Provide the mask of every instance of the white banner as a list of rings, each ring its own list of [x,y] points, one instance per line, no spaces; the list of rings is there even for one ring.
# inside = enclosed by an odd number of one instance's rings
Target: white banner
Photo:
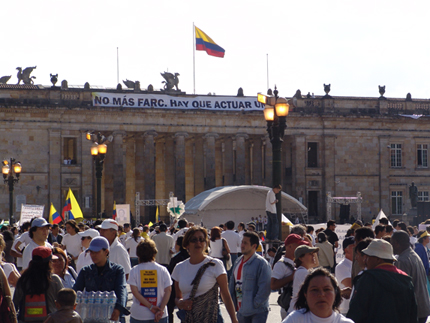
[[[43,217],[44,207],[44,205],[32,205],[22,204],[21,211],[21,215],[19,223],[21,225],[25,222],[29,221],[34,217]]]
[[[119,225],[124,225],[124,223],[130,223],[130,204],[116,204],[116,211],[117,217],[116,215],[116,220]]]
[[[339,239],[338,244],[339,247],[334,250],[337,250],[336,257],[336,263],[339,263],[344,257],[344,253],[342,249],[342,244],[346,234],[347,230],[351,228],[351,224],[346,224],[340,225],[342,224],[336,224],[335,232],[338,236]],[[321,223],[319,224],[308,224],[312,226],[313,226],[315,231],[320,228],[324,228],[324,231],[327,227],[327,223]]]
[[[109,93],[101,92],[92,92],[93,106],[108,107],[149,108],[172,109],[196,109],[226,111],[264,111],[264,105],[258,102],[256,97],[240,97],[218,96],[174,96],[162,94]]]

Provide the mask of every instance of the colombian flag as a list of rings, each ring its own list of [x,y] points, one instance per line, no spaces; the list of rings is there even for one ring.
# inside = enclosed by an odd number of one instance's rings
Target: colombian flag
[[[56,210],[52,203],[51,203],[49,219],[49,223],[52,224],[56,224],[60,223],[63,219],[60,215]]]
[[[112,218],[113,219],[115,220],[117,215],[116,210],[116,201],[114,201],[113,209],[113,213]]]
[[[75,197],[73,193],[70,188],[67,195],[65,204],[63,208],[63,218],[65,218],[65,212],[68,211],[69,213],[69,219],[74,219],[83,218],[83,214]]]
[[[207,35],[201,30],[199,28],[195,27],[196,43],[196,50],[206,51],[208,55],[223,58],[225,53],[225,50],[219,46]]]

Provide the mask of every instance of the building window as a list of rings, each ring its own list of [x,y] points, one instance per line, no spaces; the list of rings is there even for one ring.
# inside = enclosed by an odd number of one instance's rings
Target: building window
[[[77,164],[77,138],[67,137],[63,139],[63,164],[68,165],[73,165]]]
[[[428,152],[427,148],[428,148],[427,144],[418,144],[417,147],[417,166],[420,167],[428,167]]]
[[[402,198],[402,191],[393,191],[391,192],[392,210],[392,214],[399,215],[400,215],[403,213],[402,208],[402,203],[403,205]]]
[[[307,147],[307,152],[308,156],[307,161],[307,167],[314,168],[318,167],[318,143],[314,142],[308,142]]]
[[[402,165],[402,145],[400,144],[391,144],[391,167],[401,167]]]
[[[418,194],[418,201],[421,202],[429,201],[429,192],[427,191],[419,191]]]

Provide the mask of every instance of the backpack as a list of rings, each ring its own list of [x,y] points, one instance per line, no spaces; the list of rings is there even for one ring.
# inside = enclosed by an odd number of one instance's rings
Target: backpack
[[[278,305],[285,309],[286,311],[289,308],[291,300],[293,293],[293,281],[292,281],[280,289],[280,294],[277,301]],[[291,264],[283,261],[283,264],[292,270],[294,274],[295,268]]]

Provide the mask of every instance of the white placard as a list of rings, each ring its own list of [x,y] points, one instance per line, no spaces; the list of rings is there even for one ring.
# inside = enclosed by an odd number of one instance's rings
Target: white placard
[[[130,223],[130,204],[116,204],[116,211],[117,217],[116,215],[116,220],[119,225],[124,225],[124,223]]]
[[[44,205],[31,205],[23,204],[21,207],[21,215],[19,223],[21,225],[25,222],[30,221],[32,218],[37,217],[43,217],[44,207]]]
[[[344,257],[344,253],[342,249],[342,245],[343,241],[345,238],[346,232],[350,229],[352,225],[351,224],[347,224],[339,225],[341,224],[336,224],[335,232],[338,236],[339,240],[338,242],[338,246],[336,256],[336,263],[339,263]],[[317,229],[321,228],[324,228],[324,231],[327,227],[327,223],[321,223],[319,224],[307,224],[315,228],[314,229],[314,233]]]

